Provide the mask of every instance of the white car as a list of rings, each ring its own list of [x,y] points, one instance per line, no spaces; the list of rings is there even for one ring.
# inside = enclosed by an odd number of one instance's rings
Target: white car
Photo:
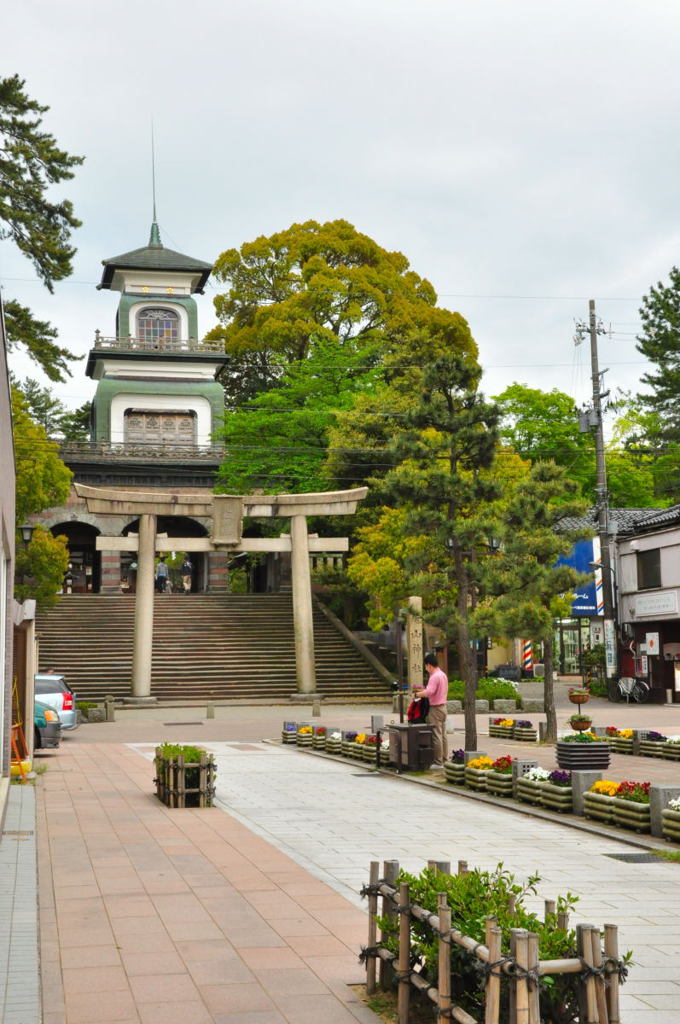
[[[64,731],[76,729],[79,723],[76,706],[76,695],[67,684],[63,675],[53,672],[37,673],[34,678],[35,686],[35,698],[58,713],[59,720]]]

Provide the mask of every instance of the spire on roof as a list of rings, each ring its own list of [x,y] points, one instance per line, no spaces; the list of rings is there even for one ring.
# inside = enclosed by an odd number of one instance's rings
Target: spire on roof
[[[151,228],[149,242],[149,247],[154,248],[163,248],[160,236],[159,228],[155,216],[155,210],[154,213],[154,219]]]

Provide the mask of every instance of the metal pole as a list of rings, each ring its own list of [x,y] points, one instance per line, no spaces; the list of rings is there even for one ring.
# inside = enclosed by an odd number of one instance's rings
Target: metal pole
[[[601,381],[598,358],[598,325],[594,300],[589,300],[589,327],[591,358],[593,408],[595,415],[596,477],[596,494],[598,521],[598,529],[603,569],[602,578],[605,645],[608,649],[607,662],[607,677],[616,676],[618,665],[614,597],[614,591],[612,583],[613,571],[611,563],[609,511],[601,398]]]

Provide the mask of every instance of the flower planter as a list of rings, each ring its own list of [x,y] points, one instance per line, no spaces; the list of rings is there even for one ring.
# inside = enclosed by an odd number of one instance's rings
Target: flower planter
[[[680,811],[673,810],[669,808],[662,810],[662,835],[669,840],[676,842],[680,842]]]
[[[489,725],[489,737],[506,738],[512,738],[513,734],[513,726],[508,727],[496,725]]]
[[[199,762],[186,762],[181,754],[176,757],[165,757],[160,754],[160,748],[156,748],[156,755],[154,761],[156,772],[155,782],[157,797],[167,806],[173,808],[198,807],[208,807],[212,806],[215,789],[216,768],[212,754],[201,751]]]
[[[617,753],[629,754],[633,753],[633,738],[615,737],[609,737],[608,742],[611,750]]]
[[[656,741],[645,739],[641,739],[639,746],[639,753],[644,756],[655,757],[663,757],[665,753],[663,749],[665,745],[664,741]]]
[[[584,795],[584,817],[594,819],[609,824],[613,823],[614,817],[614,804],[615,798],[599,793],[586,792]]]
[[[538,784],[540,788],[540,799],[541,805],[547,809],[562,813],[571,813],[573,809],[573,802],[572,787],[557,785],[548,781],[546,781]]]
[[[365,744],[362,755],[364,761],[369,763],[374,764],[376,759],[376,744]]]
[[[478,791],[486,791],[486,779],[489,773],[489,769],[478,769],[465,766],[464,771],[465,787]]]
[[[327,733],[325,740],[324,748],[327,753],[336,755],[340,755],[342,752],[342,741],[340,738],[332,739]]]
[[[284,723],[281,736],[282,743],[287,744],[295,744],[297,741],[297,723]]]
[[[541,803],[541,787],[542,783],[535,781],[526,779],[520,776],[517,780],[516,793],[517,799],[530,804],[537,805]]]
[[[673,760],[680,760],[680,743],[663,742],[661,745],[662,747],[662,758]]]
[[[629,829],[639,832],[649,832],[651,828],[650,809],[649,803],[642,803],[624,799],[620,797],[612,798],[614,805],[614,824]]]
[[[508,797],[513,797],[513,781],[511,773],[496,772],[492,769],[485,772],[486,778],[486,788],[487,792],[495,796]]]
[[[568,696],[570,702],[574,704],[579,705],[586,703],[589,699],[589,694],[585,693],[569,693]]]
[[[526,727],[514,726],[512,734],[512,738],[515,740],[527,742],[537,742],[538,738],[538,734],[537,729],[530,727]]]
[[[296,742],[299,747],[312,747],[313,733],[298,733]]]
[[[465,785],[465,766],[463,763],[449,762],[444,762],[444,771],[446,782],[455,785]]]
[[[572,717],[569,722],[570,727],[575,731],[579,732],[589,730],[592,724],[592,719],[589,717],[582,716],[580,717]]]
[[[314,749],[323,750],[325,749],[326,733],[313,733],[312,746]]]
[[[559,767],[566,770],[604,770],[610,765],[610,748],[607,742],[582,743],[576,742],[566,742],[557,740],[557,762]]]
[[[353,741],[343,739],[341,742],[341,751],[342,755],[346,757],[350,757],[352,753]]]
[[[355,741],[351,745],[350,756],[358,760],[363,760],[364,754],[364,744],[359,743]]]

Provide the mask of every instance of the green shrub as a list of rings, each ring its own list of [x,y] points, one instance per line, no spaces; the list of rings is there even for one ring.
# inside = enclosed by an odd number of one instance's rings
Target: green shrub
[[[159,746],[159,756],[164,759],[175,759],[182,755],[186,764],[200,763],[201,754],[206,752],[195,746],[178,744],[166,742]]]
[[[477,869],[462,875],[445,875],[428,868],[417,877],[402,871],[396,884],[403,881],[409,884],[409,901],[437,914],[439,893],[444,892],[451,910],[453,928],[481,943],[485,942],[485,922],[487,917],[495,917],[502,932],[502,955],[509,955],[511,928],[522,928],[538,934],[539,957],[546,960],[575,958],[577,954],[575,931],[557,928],[557,914],[547,914],[545,922],[525,906],[525,899],[535,897],[539,875],[530,875],[525,883],[520,881],[499,863],[494,870],[484,871]],[[451,972],[454,1002],[479,1021],[484,1016],[484,974],[471,952],[451,943]],[[565,1024],[578,1018],[577,976],[572,974],[543,977],[540,982],[540,1020],[546,1024]],[[432,984],[436,984],[438,968],[438,939],[428,924],[413,917],[411,925],[411,957],[423,964],[421,972]],[[382,944],[397,953],[399,923],[393,919],[378,918],[383,937]],[[567,893],[557,900],[557,911],[570,911],[578,899]],[[507,1002],[510,985],[503,985],[501,1020],[509,1019]],[[623,957],[624,965],[630,961],[630,953]]]
[[[479,680],[476,692],[476,699],[482,699],[492,701],[498,699],[514,699],[517,707],[519,707],[520,702],[516,688],[510,682],[493,678],[484,678]],[[448,700],[464,700],[464,684],[462,680],[453,679],[449,681]]]

